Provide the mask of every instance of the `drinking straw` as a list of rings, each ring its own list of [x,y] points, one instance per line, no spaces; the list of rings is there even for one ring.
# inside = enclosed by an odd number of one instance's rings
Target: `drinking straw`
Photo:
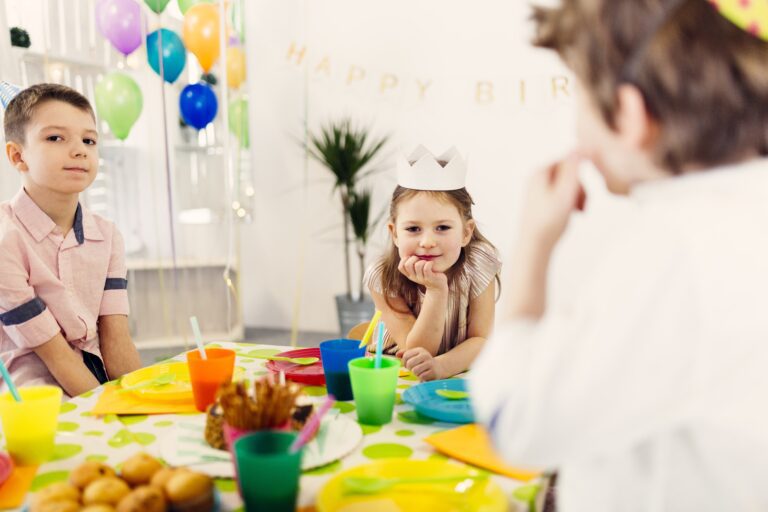
[[[376,347],[374,368],[381,368],[382,354],[383,350],[384,338],[384,331],[385,327],[383,322],[379,322],[378,327],[378,337]]]
[[[371,320],[363,337],[362,338],[358,348],[362,348],[368,344],[373,333],[375,327],[381,316],[381,310],[376,310]]]
[[[20,395],[10,376],[10,375],[2,359],[0,359],[0,372],[8,387],[12,395],[16,402],[21,402],[22,400]]]
[[[335,401],[334,396],[329,394],[324,401],[318,408],[316,412],[312,415],[305,425],[301,430],[292,444],[289,449],[289,453],[295,453],[310,440],[320,426],[321,420],[331,407]]]
[[[202,343],[202,337],[199,326],[196,316],[191,316],[190,321],[196,345],[200,353],[201,359],[207,360],[207,356]]]

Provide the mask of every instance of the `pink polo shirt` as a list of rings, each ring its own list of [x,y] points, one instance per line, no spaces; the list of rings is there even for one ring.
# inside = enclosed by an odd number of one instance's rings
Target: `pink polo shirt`
[[[0,354],[16,385],[49,384],[58,385],[41,359],[32,350],[48,341],[60,331],[76,352],[86,351],[101,358],[97,326],[98,316],[129,313],[123,239],[113,223],[78,206],[73,227],[64,237],[61,230],[22,189],[11,201],[0,203]]]

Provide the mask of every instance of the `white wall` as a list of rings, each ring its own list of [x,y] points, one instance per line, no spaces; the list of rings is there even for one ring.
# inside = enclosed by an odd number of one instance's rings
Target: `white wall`
[[[395,0],[380,2],[353,0],[284,0],[280,2],[248,2],[246,8],[252,148],[257,187],[255,221],[243,234],[243,295],[245,325],[289,327],[297,293],[300,289],[300,328],[332,331],[337,329],[332,295],[344,290],[339,209],[324,169],[311,161],[306,176],[304,156],[296,141],[303,137],[305,118],[311,130],[329,119],[347,115],[393,137],[386,165],[399,150],[407,151],[420,142],[440,152],[455,143],[470,159],[468,186],[477,203],[475,214],[481,228],[502,251],[507,253],[515,231],[517,197],[525,174],[568,151],[573,142],[573,99],[569,73],[553,54],[530,48],[529,2],[486,0],[463,2]],[[377,208],[385,204],[395,184],[392,168],[375,179]],[[369,260],[381,251],[386,240],[382,229],[371,248]]]

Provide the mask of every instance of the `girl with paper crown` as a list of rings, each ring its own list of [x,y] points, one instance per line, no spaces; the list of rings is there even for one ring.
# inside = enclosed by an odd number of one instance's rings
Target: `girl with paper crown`
[[[494,246],[479,233],[472,215],[472,200],[465,187],[466,163],[454,148],[437,158],[424,148],[419,146],[408,159],[401,158],[398,164],[398,184],[392,196],[388,229],[393,242],[387,254],[368,269],[364,278],[386,327],[384,351],[402,356],[404,365],[423,381],[446,378],[466,370],[479,352],[492,329],[497,288],[496,283],[501,265]]]
[[[698,512],[768,510],[768,371],[768,60],[768,0],[563,0],[558,7],[535,10],[535,45],[556,50],[577,78],[578,152],[533,176],[529,187],[506,292],[510,305],[468,375],[477,420],[487,427],[500,454],[510,463],[559,472],[555,494],[559,510],[601,512],[643,511]],[[546,301],[550,258],[583,194],[578,172],[579,161],[590,159],[613,193],[628,195],[628,214],[621,234],[593,248],[594,269],[582,283],[577,305],[554,308]]]

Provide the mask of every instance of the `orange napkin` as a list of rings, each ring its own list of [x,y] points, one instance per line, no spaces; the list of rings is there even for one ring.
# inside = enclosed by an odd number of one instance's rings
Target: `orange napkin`
[[[111,384],[106,384],[103,391],[91,413],[96,415],[113,414],[123,414],[127,415],[138,414],[157,414],[190,413],[198,412],[193,402],[174,402],[150,401],[141,398],[132,393],[118,393],[118,386]]]
[[[424,440],[437,450],[451,457],[478,467],[525,482],[529,481],[539,476],[540,472],[534,470],[517,468],[505,464],[498,456],[493,449],[487,432],[481,427],[475,424],[471,424],[441,432],[429,436]]]
[[[20,507],[23,503],[27,493],[29,490],[36,473],[38,466],[15,466],[9,478],[0,487],[0,509],[10,509]]]

